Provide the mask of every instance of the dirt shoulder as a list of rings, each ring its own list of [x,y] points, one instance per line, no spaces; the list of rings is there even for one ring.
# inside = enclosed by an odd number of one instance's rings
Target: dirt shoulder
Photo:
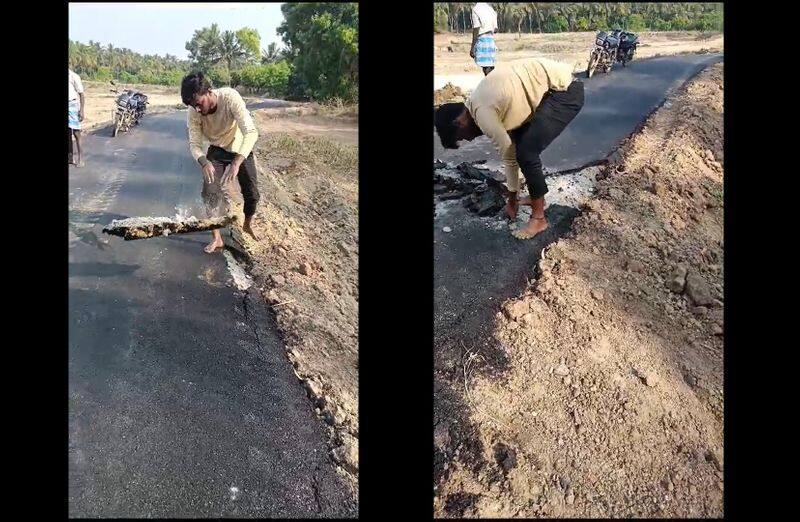
[[[285,342],[288,357],[316,405],[318,415],[328,425],[332,454],[342,474],[354,488],[357,483],[358,464],[358,172],[357,121],[348,116],[300,115],[272,109],[253,111],[260,135],[255,150],[259,171],[260,204],[253,223],[260,241],[244,241],[251,258],[251,274],[274,313]]]
[[[504,33],[495,35],[498,49],[497,62],[506,62],[525,58],[542,57],[574,64],[574,71],[585,71],[591,47],[596,31],[589,32],[528,34]],[[475,77],[480,78],[482,74],[468,54],[472,35],[439,34],[434,36],[434,70],[435,80],[442,85],[436,84],[434,88],[439,88],[448,81],[463,88],[469,88]],[[724,41],[722,33],[680,32],[638,32],[641,43],[637,51],[637,59],[652,57],[703,52],[722,52]]]
[[[108,125],[112,122],[112,115],[115,105],[115,100],[119,94],[111,91],[112,85],[107,82],[96,82],[84,81],[85,93],[85,118],[83,122],[84,130],[93,130]],[[176,110],[185,109],[180,96],[179,88],[156,85],[136,84],[116,85],[120,93],[125,89],[136,89],[147,95],[149,103],[147,114],[154,114]]]
[[[438,517],[721,517],[723,513],[723,164],[723,64],[710,67],[670,98],[622,148],[619,162],[608,168],[570,234],[547,249],[538,264],[536,279],[516,298],[505,303],[495,319],[494,337],[506,350],[509,361],[502,375],[496,375],[477,351],[464,354],[460,381],[451,383],[453,390],[461,390],[469,407],[469,422],[476,427],[473,440],[457,440],[460,420],[438,416],[435,431],[436,456],[445,471],[436,485],[435,510]]]

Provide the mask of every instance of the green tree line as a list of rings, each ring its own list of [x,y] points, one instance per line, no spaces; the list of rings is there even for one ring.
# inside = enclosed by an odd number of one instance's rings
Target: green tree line
[[[358,101],[358,9],[355,3],[288,3],[281,6],[284,20],[277,31],[287,46],[280,50],[274,42],[262,50],[260,35],[255,29],[245,27],[235,31],[221,31],[216,24],[196,30],[185,46],[189,54],[189,60],[181,60],[174,56],[143,55],[130,50],[90,41],[86,44],[69,40],[69,66],[84,79],[101,81],[116,80],[125,83],[179,85],[182,78],[191,71],[200,70],[206,73],[215,86],[243,87],[277,97],[298,96],[320,99],[339,98],[348,101]]]
[[[657,31],[684,30],[723,31],[723,3],[688,3],[490,3],[498,14],[498,32],[545,33],[599,30],[617,27],[632,31],[652,30]],[[436,3],[434,9],[434,32],[471,32],[471,10],[474,3]]]

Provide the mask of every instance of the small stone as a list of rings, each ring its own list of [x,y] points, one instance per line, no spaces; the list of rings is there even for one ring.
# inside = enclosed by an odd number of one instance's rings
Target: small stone
[[[565,498],[565,503],[568,505],[573,505],[575,498],[574,493],[571,487],[568,487],[566,491]]]
[[[603,289],[595,288],[591,290],[591,296],[595,299],[601,302],[604,298],[604,293]]]
[[[304,383],[309,393],[313,398],[320,397],[322,394],[322,390],[319,384],[315,382],[315,381],[311,379],[307,379]]]
[[[446,233],[450,233],[452,231],[451,227],[446,226],[441,230]]]
[[[554,371],[555,374],[562,377],[567,376],[569,373],[569,368],[564,364],[560,364]]]
[[[271,281],[273,285],[277,286],[281,286],[285,284],[285,278],[282,276],[277,274],[273,274],[271,277]]]
[[[434,431],[434,441],[436,446],[441,450],[445,450],[451,443],[451,439],[448,426],[443,423],[438,425],[437,425]]]
[[[695,316],[702,317],[706,316],[708,313],[708,308],[707,308],[703,306],[694,306],[690,308],[691,313],[695,315]]]
[[[713,300],[709,286],[707,284],[700,274],[694,271],[688,273],[685,279],[685,291],[687,295],[696,306],[707,306],[712,304]]]
[[[608,192],[609,197],[614,200],[617,201],[621,200],[624,196],[626,194],[622,191],[618,189],[614,188],[610,188]]]
[[[350,471],[352,473],[358,473],[358,445],[357,440],[352,437],[347,436],[341,445],[334,449],[332,453],[334,461]]]
[[[567,386],[571,384],[572,381],[571,380],[570,376],[567,376],[562,379],[563,384],[567,385]]]
[[[628,260],[626,263],[626,268],[629,272],[640,273],[644,272],[645,268],[643,264],[636,260]]]
[[[685,288],[688,270],[687,266],[681,263],[674,268],[667,282],[667,284],[670,290],[675,293],[682,293]]]
[[[299,273],[306,276],[310,274],[312,270],[310,263],[305,262],[301,264],[300,264],[297,269]]]
[[[718,324],[715,324],[712,330],[713,335],[717,336],[721,336],[725,333],[724,332],[723,328]]]
[[[515,321],[518,320],[528,313],[530,309],[527,303],[521,300],[517,300],[507,304],[504,308],[504,312],[506,316],[510,319]]]

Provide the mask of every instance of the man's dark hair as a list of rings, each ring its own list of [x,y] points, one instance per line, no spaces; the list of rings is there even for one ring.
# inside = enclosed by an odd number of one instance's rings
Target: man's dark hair
[[[435,112],[435,127],[444,148],[453,149],[458,149],[457,138],[458,127],[455,122],[465,109],[465,103],[446,103],[441,105]]]
[[[193,101],[195,95],[203,95],[211,89],[211,84],[208,78],[201,72],[193,72],[183,78],[181,85],[181,92],[182,100],[185,105],[190,105]]]

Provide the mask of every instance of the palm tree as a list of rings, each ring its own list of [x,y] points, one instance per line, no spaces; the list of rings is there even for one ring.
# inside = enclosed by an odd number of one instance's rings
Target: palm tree
[[[219,57],[217,61],[224,61],[227,65],[229,71],[233,69],[233,64],[241,58],[245,54],[238,42],[233,31],[224,31],[221,36],[219,48]]]
[[[274,41],[268,45],[267,49],[262,50],[262,63],[274,63],[279,61],[282,57],[282,52],[277,49],[277,45]]]

